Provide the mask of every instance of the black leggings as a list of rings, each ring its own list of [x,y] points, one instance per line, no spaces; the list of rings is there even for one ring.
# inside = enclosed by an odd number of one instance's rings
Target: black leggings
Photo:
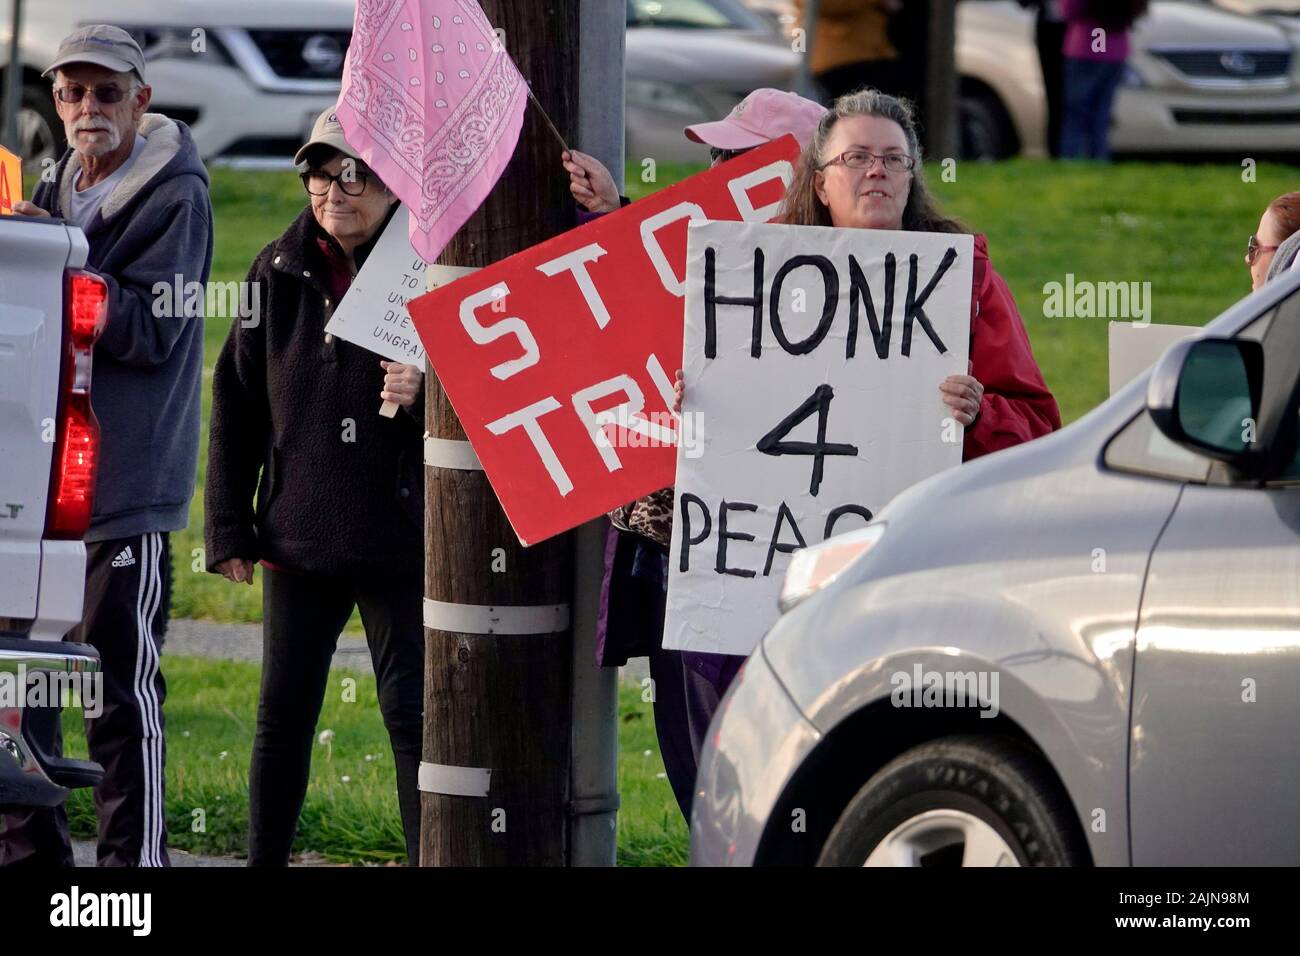
[[[249,866],[283,866],[287,863],[306,792],[313,742],[327,684],[330,662],[342,630],[355,605],[359,607],[375,671],[380,709],[389,735],[395,762],[399,806],[409,861],[418,862],[420,807],[417,780],[421,752],[423,689],[422,569],[417,565],[408,575],[331,576],[265,569],[263,583],[264,650],[261,687],[249,785],[250,815]]]

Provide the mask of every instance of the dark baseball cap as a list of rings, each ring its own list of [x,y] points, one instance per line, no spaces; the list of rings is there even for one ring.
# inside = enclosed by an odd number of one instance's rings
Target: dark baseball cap
[[[102,66],[120,73],[133,72],[144,83],[144,56],[139,46],[129,33],[118,27],[105,24],[96,24],[84,27],[67,36],[61,43],[53,63],[44,71],[43,76],[48,76],[65,65],[76,63],[88,63]]]

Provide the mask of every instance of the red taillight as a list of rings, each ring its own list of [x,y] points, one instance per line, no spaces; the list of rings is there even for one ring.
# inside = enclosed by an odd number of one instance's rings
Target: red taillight
[[[63,364],[51,489],[45,536],[50,538],[81,539],[90,525],[99,449],[99,428],[90,403],[91,363],[93,346],[103,329],[106,318],[107,286],[100,278],[92,274],[75,271],[69,274],[66,292],[65,321],[66,350]]]
[[[73,272],[69,277],[67,293],[68,301],[69,330],[73,347],[84,350],[90,350],[102,331],[106,317],[107,286],[102,279],[89,273]]]

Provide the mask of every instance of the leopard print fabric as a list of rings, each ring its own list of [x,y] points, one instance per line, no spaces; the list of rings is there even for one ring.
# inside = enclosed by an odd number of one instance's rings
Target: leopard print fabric
[[[608,516],[615,527],[623,531],[639,534],[667,548],[670,544],[672,529],[674,490],[671,486],[641,498],[627,505],[609,512]]]

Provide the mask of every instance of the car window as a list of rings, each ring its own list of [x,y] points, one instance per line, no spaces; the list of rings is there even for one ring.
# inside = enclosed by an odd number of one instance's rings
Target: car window
[[[656,26],[661,27],[707,29],[754,29],[755,25],[742,7],[738,9],[726,0],[629,0],[627,26],[632,27]]]
[[[1104,463],[1109,468],[1179,481],[1206,482],[1213,460],[1170,441],[1157,427],[1145,409],[1111,439],[1104,452]],[[1248,408],[1206,409],[1205,414],[1221,425],[1225,434],[1240,432],[1242,419],[1250,414]],[[1278,309],[1274,309],[1262,315],[1240,331],[1238,337],[1263,342]]]
[[[1144,410],[1114,437],[1106,447],[1104,455],[1105,464],[1112,469],[1131,472],[1178,481],[1206,482],[1212,461],[1169,440],[1157,427],[1147,411]]]

